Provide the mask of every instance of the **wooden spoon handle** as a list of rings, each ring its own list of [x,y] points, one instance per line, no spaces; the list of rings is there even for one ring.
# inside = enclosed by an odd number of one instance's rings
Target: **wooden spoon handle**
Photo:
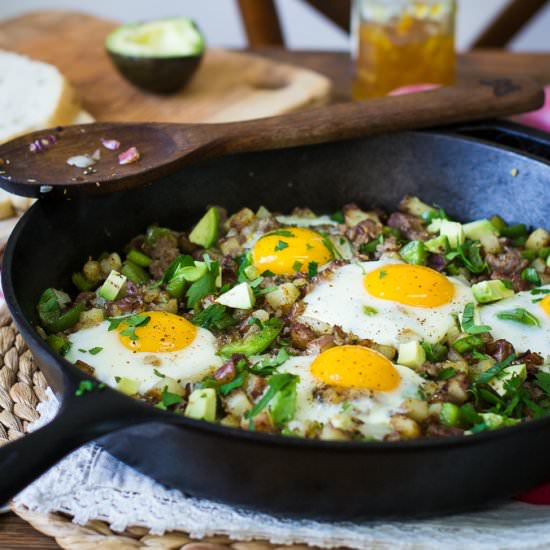
[[[249,151],[274,149],[362,137],[392,131],[425,128],[505,116],[536,109],[544,103],[544,93],[536,83],[529,79],[499,79],[495,80],[481,80],[419,93],[378,99],[366,102],[351,102],[268,118],[218,125],[206,125],[201,127],[201,140],[209,144],[209,151],[206,156]]]

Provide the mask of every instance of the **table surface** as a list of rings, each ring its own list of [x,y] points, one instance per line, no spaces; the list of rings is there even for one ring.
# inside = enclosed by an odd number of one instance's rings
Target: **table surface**
[[[459,77],[477,75],[485,77],[512,76],[530,76],[538,81],[541,85],[550,84],[550,54],[510,53],[499,51],[479,51],[461,55],[459,59]],[[337,102],[350,100],[350,86],[351,64],[348,53],[336,52],[301,52],[270,48],[255,49],[254,51],[269,58],[304,66],[326,75],[334,82],[333,101]],[[0,515],[0,548],[4,550],[48,550],[61,548],[53,540],[41,534],[13,514]]]

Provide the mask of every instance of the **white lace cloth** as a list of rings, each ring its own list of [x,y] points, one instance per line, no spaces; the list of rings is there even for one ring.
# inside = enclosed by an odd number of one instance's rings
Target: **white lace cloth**
[[[514,502],[494,510],[430,520],[410,522],[343,523],[321,523],[313,521],[284,520],[266,515],[243,511],[209,501],[190,498],[162,486],[115,459],[95,444],[89,444],[67,457],[19,495],[16,499],[16,506],[25,506],[34,511],[45,512],[56,511],[69,513],[79,525],[94,519],[107,521],[114,530],[122,531],[128,526],[145,526],[157,535],[170,530],[182,530],[197,538],[215,535],[225,535],[238,540],[265,539],[277,544],[310,544],[328,548],[346,546],[358,549],[394,550],[429,549],[521,549],[550,548],[550,506],[535,506]],[[57,410],[56,398],[50,392],[50,400],[38,406],[42,418],[31,427],[36,429],[51,419]]]

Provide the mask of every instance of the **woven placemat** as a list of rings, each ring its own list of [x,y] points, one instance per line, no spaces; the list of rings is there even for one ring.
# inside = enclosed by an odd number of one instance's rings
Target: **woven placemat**
[[[99,521],[92,521],[84,526],[76,525],[67,515],[52,513],[46,514],[33,512],[20,508],[12,509],[15,513],[45,535],[53,537],[62,548],[73,550],[131,550],[139,549],[172,550],[183,548],[187,550],[265,550],[281,549],[304,550],[311,547],[299,545],[287,546],[274,545],[264,541],[233,541],[223,536],[206,538],[201,540],[191,538],[188,534],[176,531],[160,535],[151,535],[147,529],[142,527],[131,527],[121,533],[112,531],[106,523]],[[3,307],[0,311],[0,446],[23,436],[26,432],[29,424],[40,417],[36,409],[37,404],[46,399],[47,382],[34,361],[23,339],[15,327],[7,310]]]

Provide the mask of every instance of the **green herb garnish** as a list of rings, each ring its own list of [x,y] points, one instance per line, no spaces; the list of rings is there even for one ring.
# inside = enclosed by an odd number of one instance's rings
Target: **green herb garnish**
[[[83,395],[88,392],[92,392],[95,388],[96,384],[92,381],[88,380],[81,380],[78,387],[75,391],[75,396],[79,397]]]
[[[236,322],[230,314],[226,312],[226,307],[220,304],[212,304],[193,317],[192,321],[194,324],[207,329],[216,328],[219,330],[223,330],[236,324]]]
[[[490,326],[484,325],[476,325],[474,318],[475,311],[475,307],[473,303],[468,303],[465,307],[462,318],[461,324],[464,331],[465,332],[472,335],[484,333],[489,332],[492,330]]]
[[[274,251],[278,251],[283,250],[289,247],[288,243],[284,241],[281,240],[280,239],[274,249]]]
[[[461,261],[468,271],[474,274],[480,274],[488,269],[488,264],[481,258],[481,243],[478,241],[467,240],[464,244],[460,245],[454,250],[446,254],[446,259],[450,261],[457,259]]]
[[[301,269],[303,265],[302,262],[296,261],[295,260],[292,267],[294,271],[299,272]]]
[[[368,316],[373,316],[378,314],[378,310],[376,308],[369,306],[365,306],[367,305],[363,306],[363,313]]]
[[[223,396],[227,396],[229,393],[235,389],[240,388],[243,384],[246,378],[246,372],[242,372],[236,376],[233,380],[225,384],[219,386],[218,390]]]
[[[98,347],[94,347],[88,350],[91,355],[96,355],[102,351],[103,349],[103,347],[96,346]]]
[[[251,366],[249,370],[254,374],[261,376],[267,376],[272,375],[276,368],[286,362],[290,357],[290,356],[286,348],[281,347],[275,357],[267,357],[263,359]]]
[[[318,273],[318,263],[316,262],[309,262],[308,265],[308,276],[310,279],[315,277]]]
[[[288,230],[283,229],[279,229],[270,232],[265,235],[264,236],[264,237],[269,236],[275,236],[288,237],[292,238],[295,237],[295,234]]]
[[[455,376],[457,373],[456,369],[452,367],[449,367],[444,369],[439,373],[438,378],[440,380],[447,380]]]
[[[487,383],[496,376],[503,370],[509,366],[516,359],[516,355],[517,354],[513,353],[501,362],[496,364],[492,367],[486,371],[481,374],[474,383],[474,385],[483,384]]]
[[[536,269],[532,267],[528,267],[521,272],[521,279],[526,281],[536,286],[541,286],[541,281],[540,276]]]
[[[154,367],[153,372],[157,377],[161,378],[165,378],[166,376],[155,368]]]
[[[513,321],[524,325],[538,327],[542,326],[539,319],[528,311],[522,308],[516,308],[516,309],[499,312],[497,315],[497,319]]]

